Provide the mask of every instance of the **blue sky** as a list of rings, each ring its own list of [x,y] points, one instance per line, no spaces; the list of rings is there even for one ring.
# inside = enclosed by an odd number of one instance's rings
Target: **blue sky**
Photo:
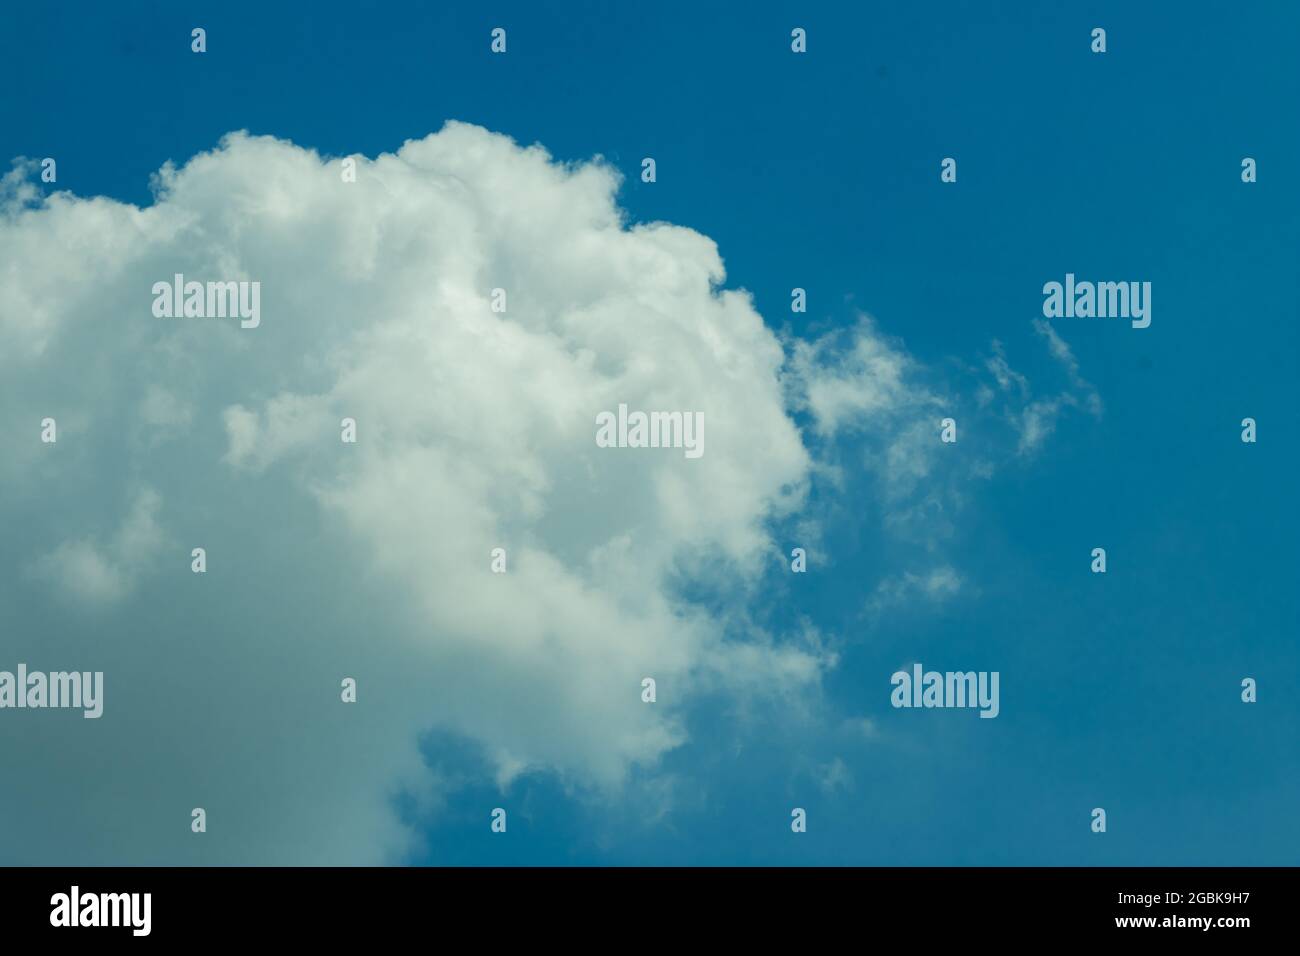
[[[137,4],[121,7],[20,5],[1,36],[0,152],[6,157],[57,157],[59,189],[148,206],[150,176],[169,160],[180,166],[236,129],[280,138],[330,157],[391,152],[458,119],[545,149],[561,163],[603,158],[626,177],[615,197],[632,223],[671,222],[712,238],[726,267],[725,288],[749,290],[762,321],[788,345],[853,335],[862,314],[910,365],[913,388],[937,396],[962,425],[956,456],[921,479],[943,489],[936,513],[900,533],[888,484],[872,467],[877,433],[846,429],[827,439],[795,411],[809,452],[841,480],[813,480],[804,511],[767,524],[784,552],[800,544],[800,520],[817,519],[823,538],[803,577],[773,562],[743,600],[772,633],[813,628],[837,657],[813,697],[789,709],[734,689],[677,702],[690,738],[610,791],[589,787],[579,771],[538,766],[500,787],[484,740],[432,721],[418,736],[423,762],[445,783],[439,802],[394,785],[389,810],[418,831],[409,863],[918,864],[1293,864],[1300,849],[1300,661],[1297,654],[1297,252],[1300,247],[1295,6],[1278,2],[1230,12],[1193,5],[945,4],[945,10],[841,4],[503,4],[315,5],[308,14],[271,4]],[[98,619],[41,605],[16,582],[27,551],[14,535],[6,547],[5,628],[31,656],[44,629],[62,629],[69,646],[168,626],[203,634],[183,600],[217,613],[226,599],[147,582],[129,612]],[[1043,347],[1041,286],[1065,276],[1153,283],[1152,326],[1089,319],[1056,319],[1085,388]],[[1001,672],[1001,716],[891,709],[889,674],[915,660],[936,668]],[[1097,394],[1100,416],[1067,402],[1040,447],[1017,449],[1013,389],[976,410],[975,397],[999,354],[1042,396]],[[288,583],[277,621],[286,660],[311,648],[284,635],[343,626],[313,604],[326,561],[315,579]],[[962,582],[954,594],[871,603],[884,582],[945,567]],[[336,532],[303,504],[301,528],[320,527],[312,554],[328,554]],[[488,831],[486,811],[499,804],[512,810],[506,838]],[[696,595],[685,580],[678,591],[700,609],[742,598]],[[668,779],[675,797],[662,815],[645,807]],[[508,29],[507,55],[489,53],[489,30]],[[320,822],[323,844],[351,824],[341,816]],[[790,807],[808,809],[808,833],[790,833]],[[1091,548],[1107,548],[1108,573],[1089,573]],[[190,53],[191,27],[207,29],[208,53]],[[365,631],[383,616],[360,606],[351,625]],[[1089,811],[1107,808],[1108,832],[1089,832]],[[958,182],[940,183],[939,161],[957,158]],[[1258,680],[1259,703],[1240,702],[1240,681]],[[794,26],[808,30],[808,53],[790,53]],[[1258,183],[1240,182],[1244,156],[1258,159]],[[1090,53],[1089,31],[1107,29],[1107,53]],[[807,314],[789,311],[794,286],[808,290]],[[1239,422],[1256,418],[1259,442],[1242,444]],[[656,158],[657,182],[640,182],[641,157]],[[970,464],[996,459],[992,477],[972,477]],[[44,552],[37,518],[20,524]]]

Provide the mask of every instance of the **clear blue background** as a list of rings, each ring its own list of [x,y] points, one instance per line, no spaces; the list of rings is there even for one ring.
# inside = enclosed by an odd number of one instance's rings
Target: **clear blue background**
[[[858,612],[892,557],[872,529],[845,524],[829,536],[836,566],[808,574],[787,599],[845,645],[826,692],[832,710],[877,720],[880,739],[808,738],[794,725],[738,752],[710,741],[727,714],[694,714],[693,738],[667,765],[710,782],[706,798],[650,828],[601,827],[600,812],[543,774],[517,784],[510,841],[493,840],[481,818],[495,790],[465,791],[428,828],[428,863],[1300,863],[1300,658],[1297,654],[1297,254],[1300,250],[1300,77],[1294,50],[1300,16],[1297,4],[869,4],[535,3],[288,4],[227,3],[9,4],[0,23],[0,158],[57,156],[60,188],[147,204],[149,173],[209,148],[233,128],[279,136],[333,155],[390,151],[457,118],[542,145],[564,161],[603,155],[627,174],[621,200],[633,218],[689,225],[718,241],[732,287],[747,287],[769,323],[803,334],[851,321],[861,307],[926,364],[987,353],[993,338],[1021,357],[1043,352],[1032,328],[1044,281],[1065,275],[1153,282],[1153,326],[1139,333],[1123,322],[1057,324],[1107,407],[1102,421],[1066,416],[1040,456],[979,486],[949,555],[979,596],[866,629]],[[887,676],[904,658],[1002,672],[1002,716],[995,722],[889,710]],[[827,795],[799,768],[840,756],[855,785]],[[429,761],[472,772],[480,760],[469,746],[431,735]],[[1092,806],[1107,808],[1110,832],[1099,838],[1087,827]],[[789,833],[790,806],[809,808],[808,834]],[[1088,551],[1108,548],[1109,574],[1088,574]],[[807,316],[788,312],[792,286],[810,290]],[[939,159],[957,157],[959,183],[940,185]],[[489,30],[508,29],[509,54],[490,55]],[[1241,677],[1259,680],[1259,703],[1239,702]],[[1239,442],[1242,417],[1259,420],[1259,444]],[[1241,157],[1258,159],[1259,183],[1240,183]],[[791,27],[807,28],[809,53],[790,53]],[[208,54],[190,53],[191,27],[207,28]],[[1106,55],[1089,52],[1091,27],[1108,29]],[[641,157],[657,158],[658,183],[639,182]]]

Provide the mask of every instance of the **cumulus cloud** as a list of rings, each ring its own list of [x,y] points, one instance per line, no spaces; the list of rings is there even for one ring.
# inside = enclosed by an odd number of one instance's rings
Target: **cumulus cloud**
[[[4,819],[27,821],[7,842],[18,858],[79,861],[376,862],[413,849],[391,803],[398,793],[440,793],[416,743],[430,729],[461,736],[481,748],[503,788],[521,773],[545,769],[580,791],[614,793],[691,737],[683,703],[710,694],[811,694],[834,658],[803,635],[786,636],[681,597],[677,581],[722,591],[750,586],[768,565],[771,520],[797,512],[805,496],[811,459],[785,406],[782,347],[742,292],[730,291],[715,243],[692,230],[663,223],[628,225],[615,200],[620,177],[600,161],[570,166],[477,127],[455,124],[376,159],[357,157],[356,182],[343,181],[340,163],[276,138],[230,134],[217,149],[159,172],[149,208],[58,192],[43,199],[10,179],[0,229],[0,350],[7,443],[24,447],[5,506],[48,505],[6,543],[5,560],[35,564],[51,590],[18,650],[37,664],[105,670],[106,708],[95,735],[60,725],[58,766],[34,738],[5,738],[3,761],[35,769],[0,798]],[[622,403],[634,409],[703,412],[708,452],[699,460],[656,449],[597,448],[595,416]],[[260,282],[261,327],[247,330],[231,319],[154,317],[152,286],[179,273],[188,280]],[[129,507],[105,541],[71,531],[99,525],[145,476],[155,489]],[[77,778],[78,814],[46,798],[72,765],[114,768]],[[63,615],[66,592],[119,607],[93,626]],[[61,421],[58,445],[36,446],[33,423],[48,413]],[[209,810],[210,834],[193,838],[187,825],[191,806]],[[358,703],[339,702],[342,677],[358,678]],[[208,573],[190,573],[189,550],[207,548]],[[641,679],[657,679],[659,702],[641,703]],[[357,444],[339,441],[343,417],[357,421]],[[508,573],[491,573],[490,552],[506,548]],[[490,308],[494,288],[507,290],[506,312]]]

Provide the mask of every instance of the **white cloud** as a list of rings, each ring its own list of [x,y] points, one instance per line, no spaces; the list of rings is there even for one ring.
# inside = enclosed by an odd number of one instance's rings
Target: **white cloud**
[[[842,730],[853,737],[858,737],[869,740],[875,739],[879,734],[879,729],[876,721],[867,717],[856,717],[847,719],[842,722]]]
[[[1011,413],[1019,433],[1018,454],[1033,454],[1053,432],[1062,411],[1067,408],[1081,408],[1098,420],[1104,411],[1098,391],[1080,374],[1078,362],[1068,345],[1048,322],[1037,318],[1033,323],[1034,330],[1045,339],[1050,353],[1066,373],[1068,386],[1054,396],[1027,401],[1022,407]],[[1028,384],[1021,375],[1022,391],[1026,396],[1029,391]],[[1005,358],[1001,356],[999,348],[999,357],[1005,367]]]
[[[993,344],[994,354],[986,363],[986,367],[993,375],[1000,389],[1005,392],[1014,389],[1022,396],[1029,393],[1029,383],[1026,377],[1012,369],[1007,360],[1004,349],[1001,343],[995,340]]]
[[[155,426],[164,432],[182,431],[191,424],[193,413],[191,406],[167,390],[156,385],[150,385],[147,390],[145,396],[140,405],[139,413],[141,420],[147,424]]]
[[[885,339],[866,315],[860,315],[857,327],[828,334],[814,341],[794,341],[787,379],[794,405],[808,410],[819,435],[830,436],[844,429],[852,430],[881,423],[902,409],[934,402],[932,397],[910,380],[916,369],[915,364],[898,345]]]
[[[112,601],[121,597],[128,589],[122,573],[107,556],[101,553],[92,542],[85,540],[64,542],[36,562],[36,571],[56,589],[63,588],[76,597],[93,601]]]
[[[1035,320],[1034,327],[1048,342],[1050,352],[1065,369],[1072,391],[1072,399],[1094,417],[1099,419],[1103,412],[1103,404],[1097,389],[1080,374],[1079,364],[1071,349],[1046,320]]]
[[[890,607],[908,604],[920,600],[930,603],[941,603],[956,596],[964,586],[961,577],[951,566],[943,565],[921,573],[909,571],[883,579],[877,586],[867,605],[874,613]]]
[[[786,410],[780,374],[785,352],[742,292],[718,291],[725,274],[715,244],[692,230],[661,223],[627,227],[614,199],[619,177],[600,162],[570,166],[473,126],[455,125],[372,160],[359,157],[356,183],[342,182],[339,163],[273,138],[232,134],[215,150],[158,174],[156,203],[143,210],[102,198],[12,196],[0,221],[0,256],[9,264],[0,295],[0,366],[16,404],[15,444],[39,393],[76,427],[16,474],[15,506],[53,494],[72,504],[60,521],[36,521],[27,540],[44,575],[90,600],[139,600],[129,617],[144,634],[112,646],[99,738],[64,727],[60,759],[83,764],[107,745],[115,769],[81,779],[78,799],[117,806],[112,841],[91,834],[94,816],[31,809],[60,770],[16,740],[2,745],[5,764],[45,766],[0,801],[30,821],[14,850],[24,860],[67,839],[66,860],[373,861],[411,847],[388,802],[396,788],[437,791],[415,748],[419,733],[437,728],[479,743],[503,786],[528,769],[549,769],[580,790],[610,792],[690,737],[683,706],[703,694],[795,696],[814,691],[834,657],[798,635],[788,639],[682,601],[674,587],[681,574],[725,592],[753,586],[773,552],[767,523],[802,504],[811,460]],[[594,416],[623,402],[634,408],[704,412],[708,433],[706,456],[596,448]],[[155,319],[150,288],[178,272],[190,279],[260,281],[262,326],[244,331],[234,319]],[[159,493],[136,501],[111,540],[59,539],[60,528],[103,521],[108,499],[147,472]],[[184,636],[159,632],[147,604],[164,596],[225,604],[219,617],[194,612]],[[60,666],[82,666],[90,631],[64,635]],[[819,407],[866,406],[843,391],[814,385]],[[189,839],[189,808],[207,806],[212,828],[206,840]],[[338,703],[339,677],[361,672],[357,705]],[[159,501],[167,501],[169,560],[157,562]],[[190,574],[189,548],[208,547],[208,574]],[[359,443],[339,442],[340,418],[357,419]],[[490,574],[489,552],[507,548],[509,573]],[[659,703],[640,702],[642,677],[657,678]],[[307,588],[320,609],[273,598]],[[508,290],[508,312],[490,311],[492,288]],[[335,575],[314,589],[301,575]],[[352,631],[330,621],[374,620]]]
[[[77,599],[95,603],[116,602],[130,593],[137,575],[158,555],[164,539],[156,518],[162,502],[155,491],[146,487],[138,493],[131,508],[110,540],[102,546],[90,538],[66,541],[35,560],[32,569],[37,577],[43,578],[57,594],[68,594]]]
[[[841,790],[850,790],[853,785],[853,777],[846,764],[841,757],[836,756],[828,763],[818,767],[815,774],[818,784],[823,791],[829,794],[833,794]]]

